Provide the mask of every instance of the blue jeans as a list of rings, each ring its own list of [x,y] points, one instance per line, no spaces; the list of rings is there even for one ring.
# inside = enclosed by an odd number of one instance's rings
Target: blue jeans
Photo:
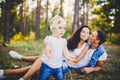
[[[71,69],[71,67],[67,63],[65,60],[63,60],[63,64],[62,64],[62,71],[63,71],[63,75]],[[73,68],[74,70],[79,70],[82,69],[83,67],[79,67],[79,68]],[[85,66],[84,67],[85,67]]]
[[[62,68],[60,67],[61,68],[56,68],[54,69],[43,63],[42,64],[42,65],[39,72],[40,72],[39,76],[39,80],[48,80],[51,75],[56,76],[54,77],[58,80],[64,80],[62,72]]]
[[[63,60],[62,69],[63,75],[71,69],[71,67],[67,64],[65,60]]]

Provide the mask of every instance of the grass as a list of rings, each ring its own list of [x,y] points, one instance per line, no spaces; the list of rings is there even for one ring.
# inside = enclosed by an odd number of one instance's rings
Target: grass
[[[119,45],[109,44],[110,45],[105,44],[104,46],[108,54],[108,57],[106,62],[102,71],[95,73],[96,72],[88,74],[83,74],[78,71],[72,70],[65,74],[65,80],[120,80],[120,68],[119,70],[120,66],[120,47]],[[15,59],[12,59],[8,54],[8,53],[10,50],[14,50],[18,52],[23,55],[29,56],[34,55],[38,55],[43,48],[43,43],[42,45],[43,41],[41,40],[37,40],[39,41],[33,41],[25,42],[21,41],[8,45],[8,47],[3,47],[5,46],[0,45],[0,68],[5,69],[14,69],[22,67],[29,65],[31,65],[31,63],[28,63],[23,61],[19,61]],[[13,75],[7,76],[9,77],[5,80],[17,80],[20,76],[24,75],[22,74],[20,75]],[[32,78],[32,80],[37,80],[38,76],[34,75]],[[54,80],[53,76],[52,78],[51,76],[50,80]]]

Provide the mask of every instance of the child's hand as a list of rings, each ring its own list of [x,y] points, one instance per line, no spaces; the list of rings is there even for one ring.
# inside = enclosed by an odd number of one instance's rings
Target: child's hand
[[[46,54],[46,55],[48,58],[52,58],[53,56],[52,49],[48,47],[47,46],[44,50]]]
[[[72,61],[75,59],[72,58],[68,58],[70,59],[67,59],[68,64],[72,65],[76,64]]]
[[[73,62],[76,63],[78,62],[76,58],[72,59]]]

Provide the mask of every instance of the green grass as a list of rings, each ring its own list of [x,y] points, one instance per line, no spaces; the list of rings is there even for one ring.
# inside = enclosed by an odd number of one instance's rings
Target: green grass
[[[102,71],[96,73],[94,72],[95,73],[86,74],[82,74],[78,71],[72,70],[70,72],[66,73],[65,78],[65,80],[120,80],[120,68],[119,70],[120,66],[120,46],[111,44],[109,45],[104,45],[107,52],[108,53],[108,57],[106,62]],[[32,64],[27,62],[21,61],[19,61],[15,59],[12,59],[8,54],[8,53],[10,50],[14,50],[18,52],[23,55],[29,56],[34,55],[38,55],[41,51],[43,48],[43,40],[39,40],[37,41],[31,41],[27,42],[19,41],[15,43],[13,43],[9,45],[7,46],[9,47],[5,47],[1,45],[0,46],[0,68],[5,69],[14,69],[30,65]],[[6,80],[16,80],[22,75],[15,76],[17,75],[13,75],[9,76]],[[37,80],[38,74],[32,77],[32,80]],[[50,80],[54,80],[54,79],[52,76]]]

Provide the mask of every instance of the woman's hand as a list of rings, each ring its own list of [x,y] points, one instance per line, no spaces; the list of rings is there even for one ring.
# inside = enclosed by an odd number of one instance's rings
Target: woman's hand
[[[74,58],[69,58],[71,59],[67,59],[67,63],[71,65],[72,65],[76,64],[74,62]]]

